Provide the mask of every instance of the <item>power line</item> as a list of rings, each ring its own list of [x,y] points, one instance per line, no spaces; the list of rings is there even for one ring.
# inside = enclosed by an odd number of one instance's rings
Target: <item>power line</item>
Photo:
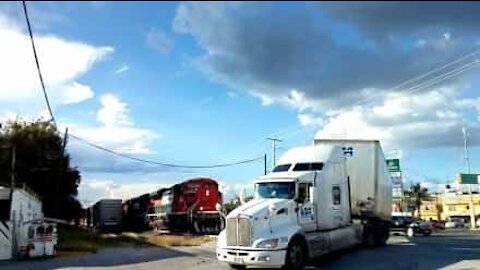
[[[446,68],[463,61],[476,55],[480,54],[480,49],[477,50],[462,56],[441,66],[413,78],[405,81],[397,85],[386,90],[386,92],[396,90],[413,82],[418,82],[406,90],[414,90],[412,91],[403,91],[403,93],[417,92],[416,88],[430,81],[432,81],[442,77],[452,72],[457,71],[460,69],[466,68],[460,72],[442,79],[439,82],[454,76],[458,75],[475,67],[479,60],[476,59],[463,66],[454,68],[454,69],[446,73],[442,73],[434,76],[433,78],[427,79],[427,81],[419,82],[420,80],[445,69]],[[354,103],[352,106],[363,105],[370,103],[373,100],[379,97],[379,95],[373,95]],[[432,85],[428,85],[420,89],[423,89]],[[467,67],[472,65],[474,66],[467,69]]]
[[[93,143],[80,137],[70,133],[70,137],[74,138],[92,147],[105,152],[121,157],[140,162],[167,167],[177,168],[198,169],[202,169],[217,168],[234,166],[248,163],[258,161],[256,160],[264,159],[263,155],[259,157],[235,162],[219,164],[207,165],[182,165],[165,162],[144,159],[125,154]],[[22,1],[23,9],[29,33],[39,78],[40,80],[44,96],[45,102],[47,106],[49,114],[54,125],[57,126],[53,112],[51,107],[46,88],[44,82],[37,54],[33,35],[26,5],[26,1]]]
[[[35,44],[31,27],[27,9],[26,2],[27,1],[22,1],[23,8],[26,21],[30,38],[34,56],[37,70],[39,78],[43,92],[45,101],[48,109],[49,114],[53,123],[56,124],[55,118],[53,113],[47,93],[43,78],[41,71],[39,62],[36,50]]]
[[[71,134],[70,136],[89,145],[94,148],[110,153],[114,155],[136,161],[160,166],[176,168],[197,169],[202,169],[217,168],[234,166],[254,162],[265,158],[263,155],[259,157],[254,158],[235,162],[221,164],[205,165],[182,165],[164,162],[145,159],[140,158],[129,155],[109,149],[105,147],[93,143],[86,140],[75,135]]]
[[[408,93],[412,93],[417,92],[428,87],[436,84],[452,77],[454,77],[472,69],[477,67],[480,63],[480,61],[476,60],[469,63],[456,68],[449,71],[431,79],[412,87],[408,89]]]

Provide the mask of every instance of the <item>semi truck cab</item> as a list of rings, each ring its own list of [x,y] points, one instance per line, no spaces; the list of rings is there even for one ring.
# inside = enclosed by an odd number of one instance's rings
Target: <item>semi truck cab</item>
[[[233,210],[226,218],[226,227],[219,235],[217,243],[217,258],[235,268],[253,267],[258,268],[278,268],[301,269],[308,258],[319,256],[326,253],[359,244],[365,239],[365,230],[370,231],[370,221],[353,221],[351,213],[350,181],[347,172],[347,159],[341,146],[328,144],[291,149],[279,160],[278,164],[270,174],[258,178],[254,183],[254,199]],[[375,229],[375,233],[379,235],[379,229]]]

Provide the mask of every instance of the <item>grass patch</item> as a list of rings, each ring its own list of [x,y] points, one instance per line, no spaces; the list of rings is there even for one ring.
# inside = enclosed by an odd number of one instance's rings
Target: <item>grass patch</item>
[[[199,236],[177,235],[154,235],[147,238],[147,242],[155,246],[167,247],[180,246],[199,246],[212,240],[212,238],[205,236]]]
[[[63,226],[58,228],[58,236],[59,236],[57,248],[58,251],[73,252],[96,252],[101,246],[122,245],[149,245],[142,238],[136,235],[127,233],[123,234],[106,234],[93,231],[82,228],[72,227],[65,227]]]
[[[177,235],[163,235],[141,234],[131,233],[127,232],[119,234],[106,234],[93,231],[82,228],[62,226],[58,228],[58,237],[59,235],[57,249],[60,253],[83,252],[97,252],[101,246],[122,245],[155,246],[163,247],[186,246],[198,246],[213,240],[211,237],[205,236]]]
[[[62,227],[64,226],[58,228],[58,240],[57,251],[64,251],[93,252],[97,252],[100,242],[100,238],[99,234],[80,228],[70,227]]]

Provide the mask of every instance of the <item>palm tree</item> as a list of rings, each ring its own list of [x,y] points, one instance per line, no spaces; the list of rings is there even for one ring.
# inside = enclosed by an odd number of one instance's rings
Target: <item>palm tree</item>
[[[412,203],[417,211],[418,211],[418,218],[420,218],[421,217],[420,208],[422,204],[422,201],[429,198],[428,189],[421,186],[419,182],[415,184],[411,185],[409,191],[405,191],[405,195],[410,199],[410,203]]]

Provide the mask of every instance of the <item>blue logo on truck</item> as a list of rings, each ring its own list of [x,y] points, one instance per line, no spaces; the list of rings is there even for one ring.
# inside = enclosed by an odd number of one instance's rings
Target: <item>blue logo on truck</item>
[[[353,147],[342,147],[343,152],[346,157],[353,156]]]

